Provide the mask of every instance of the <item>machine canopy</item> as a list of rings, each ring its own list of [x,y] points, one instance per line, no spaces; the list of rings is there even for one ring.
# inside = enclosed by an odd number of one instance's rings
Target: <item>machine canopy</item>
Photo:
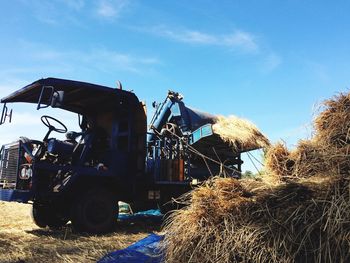
[[[122,90],[84,82],[63,79],[53,78],[47,78],[38,80],[24,87],[1,99],[1,103],[23,102],[28,103],[44,104],[49,105],[51,100],[52,92],[59,94],[64,94],[62,103],[58,103],[54,106],[63,109],[80,114],[99,113],[109,110],[115,109],[119,107],[134,107],[140,102],[134,93]]]

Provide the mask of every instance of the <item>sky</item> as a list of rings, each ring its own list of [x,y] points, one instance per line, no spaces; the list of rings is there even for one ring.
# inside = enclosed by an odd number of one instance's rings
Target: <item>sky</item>
[[[145,101],[151,114],[151,102],[164,100],[169,89],[183,93],[185,104],[206,112],[224,115],[234,115],[251,120],[274,142],[282,140],[292,147],[299,139],[311,137],[312,131],[312,120],[321,102],[340,92],[348,92],[350,80],[350,17],[348,13],[350,5],[349,1],[271,0],[240,1],[230,0],[211,1],[207,0],[148,1],[134,0],[17,0],[9,1],[1,0],[0,5],[0,97],[4,97],[10,93],[40,78],[52,77],[72,79],[115,87],[119,79],[125,90],[133,90],[140,100]],[[61,120],[71,129],[77,129],[77,119],[75,115],[55,109],[36,111],[35,105],[13,104],[13,121],[0,126],[0,145],[12,141],[23,135],[35,139],[43,139],[47,129],[40,122],[40,115],[48,114]]]

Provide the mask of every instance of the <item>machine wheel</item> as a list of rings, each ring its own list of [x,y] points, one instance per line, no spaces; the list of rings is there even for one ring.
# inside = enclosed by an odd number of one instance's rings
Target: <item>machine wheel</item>
[[[118,213],[118,203],[116,199],[112,193],[105,189],[96,188],[88,191],[79,196],[76,201],[72,206],[71,217],[73,226],[77,231],[81,232],[85,232],[97,234],[104,233],[111,231],[114,227],[117,221]]]
[[[34,202],[32,208],[32,217],[36,225],[44,229],[47,225],[50,228],[59,228],[65,225],[68,221],[69,220],[59,217],[57,214],[54,207],[47,204],[45,204],[38,202]]]

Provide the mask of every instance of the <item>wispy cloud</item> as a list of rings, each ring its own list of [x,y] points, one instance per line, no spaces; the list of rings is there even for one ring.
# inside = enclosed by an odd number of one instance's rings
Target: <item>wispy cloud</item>
[[[128,4],[128,0],[99,0],[97,4],[97,8],[96,13],[98,16],[103,18],[110,19],[118,18],[121,14],[124,9]]]
[[[259,52],[259,46],[257,41],[256,36],[251,33],[240,30],[236,30],[231,33],[219,35],[220,34],[212,34],[204,32],[193,30],[188,29],[178,30],[171,29],[164,26],[153,27],[150,31],[153,34],[176,41],[185,43],[194,44],[209,45],[226,47],[234,50],[238,50],[248,52]]]
[[[91,50],[86,54],[75,51],[75,56],[79,57],[79,61],[82,61],[89,65],[93,64],[97,69],[104,71],[108,71],[119,70],[132,72],[137,73],[141,73],[144,67],[148,67],[160,63],[158,59],[154,57],[145,57],[137,56],[125,53],[121,53],[116,51],[110,50],[103,48],[96,48]]]
[[[29,13],[33,14],[34,18],[41,22],[52,26],[56,26],[64,24],[83,26],[82,20],[89,18],[95,18],[109,20],[114,20],[120,17],[122,13],[129,4],[129,0],[97,0],[93,1],[79,0],[53,0],[51,1],[24,1],[29,12]]]
[[[80,25],[79,19],[81,18],[80,14],[81,15],[85,6],[85,0],[54,0],[50,1],[22,1],[26,4],[26,8],[29,14],[33,15],[34,18],[44,24],[52,26],[58,26],[64,24],[76,25]],[[76,15],[79,14],[79,16]]]
[[[58,10],[55,5],[57,3],[46,1],[48,2],[42,1],[28,1],[23,3],[27,3],[27,7],[36,19],[41,22],[45,24],[53,25],[57,25],[59,23],[58,16]]]
[[[281,57],[275,53],[271,52],[272,53],[267,54],[263,60],[262,63],[261,68],[262,72],[266,73],[270,73],[271,72],[280,66],[282,63],[283,62]]]
[[[258,51],[259,49],[258,42],[257,44],[256,37],[252,34],[247,32],[241,31],[235,31],[234,33],[227,35],[225,35],[221,37],[222,39],[219,38],[219,41],[222,41],[223,44],[234,48],[240,48],[247,51]]]
[[[148,28],[133,27],[133,29],[139,31],[167,39],[168,40],[194,46],[219,47],[230,51],[236,54],[245,55],[255,55],[257,63],[256,64],[262,73],[267,74],[277,70],[283,62],[283,58],[269,47],[262,38],[253,33],[239,29],[234,30],[225,34],[213,33],[190,29],[186,27],[180,27],[174,28],[164,25],[156,26]]]
[[[70,72],[92,71],[99,72],[129,72],[139,74],[145,74],[155,66],[161,63],[157,57],[137,55],[109,49],[102,46],[81,50],[56,48],[40,43],[24,41],[20,41],[18,46],[14,49],[19,50],[18,57],[20,57],[22,68],[15,67],[11,68],[6,64],[0,65],[0,77],[5,71],[7,75],[15,77],[28,74],[28,71],[35,72],[41,72],[41,74],[62,74],[64,75]]]
[[[175,32],[175,31],[168,29],[164,27],[156,27],[151,31],[157,35],[169,38],[173,40],[186,43],[207,44],[215,44],[217,40],[215,37],[201,32],[188,30],[180,31]]]
[[[46,109],[42,111],[36,111],[34,105],[27,105],[26,109],[31,111],[25,112],[21,108],[14,104],[10,104],[9,106],[13,111],[12,118],[12,122],[8,124],[8,120],[4,124],[0,126],[1,133],[0,140],[0,145],[6,144],[18,140],[20,136],[25,136],[29,138],[34,139],[42,140],[42,139],[47,131],[47,128],[41,123],[40,118],[43,114],[48,114],[64,122],[63,123],[67,126],[68,130],[73,130],[78,131],[79,129],[76,114],[70,112],[52,109]],[[63,139],[64,135],[53,132],[51,135],[56,138]]]

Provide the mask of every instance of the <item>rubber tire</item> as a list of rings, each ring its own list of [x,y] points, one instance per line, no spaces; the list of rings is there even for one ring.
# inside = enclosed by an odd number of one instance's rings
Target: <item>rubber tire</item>
[[[38,227],[44,228],[47,226],[54,229],[59,228],[65,225],[68,221],[69,220],[59,217],[56,213],[55,208],[51,205],[41,203],[37,202],[34,202],[32,206],[32,216],[33,220]]]
[[[74,229],[80,232],[85,232],[95,234],[100,234],[109,232],[113,230],[116,224],[118,215],[118,204],[117,199],[112,193],[105,189],[101,188],[93,188],[84,193],[77,197],[76,202],[72,206],[71,215],[71,219]]]

